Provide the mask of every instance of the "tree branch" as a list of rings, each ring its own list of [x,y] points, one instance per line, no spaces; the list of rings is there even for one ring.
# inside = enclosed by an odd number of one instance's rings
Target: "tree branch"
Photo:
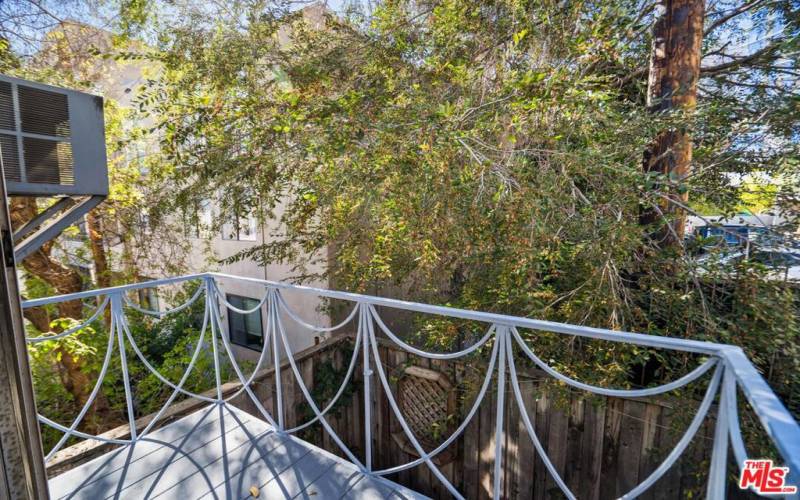
[[[747,2],[723,16],[713,21],[709,27],[705,29],[704,36],[707,36],[717,28],[736,17],[763,4],[763,0],[751,0],[753,1]]]
[[[701,75],[706,76],[717,74],[760,59],[770,55],[777,50],[783,40],[782,38],[778,41],[775,41],[756,51],[746,56],[741,57],[727,56],[732,58],[732,60],[727,62],[711,66],[700,67]]]

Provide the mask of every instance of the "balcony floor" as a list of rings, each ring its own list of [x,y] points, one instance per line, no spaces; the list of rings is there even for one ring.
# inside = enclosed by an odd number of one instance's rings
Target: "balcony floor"
[[[425,497],[387,480],[361,474],[356,466],[300,439],[277,434],[267,423],[229,405],[215,406],[199,410],[152,433],[135,444],[117,448],[87,463],[51,479],[49,485],[51,498],[89,499],[118,498],[132,499],[145,498],[185,499],[206,498],[244,499],[251,498],[250,487],[257,486],[260,499],[287,498],[313,498],[319,500],[333,498],[378,498],[413,499]]]

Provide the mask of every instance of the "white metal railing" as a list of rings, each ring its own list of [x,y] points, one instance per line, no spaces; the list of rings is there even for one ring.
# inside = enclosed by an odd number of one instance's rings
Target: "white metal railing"
[[[31,343],[64,338],[86,327],[110,307],[109,341],[99,376],[84,406],[70,425],[61,425],[40,414],[39,421],[65,433],[45,457],[49,461],[71,436],[122,445],[145,440],[179,393],[213,404],[223,404],[246,392],[262,416],[280,432],[291,434],[319,422],[344,454],[366,474],[383,476],[425,464],[455,498],[464,498],[433,462],[433,458],[453,443],[466,429],[495,379],[497,391],[495,443],[502,443],[506,387],[509,383],[523,422],[538,455],[567,499],[575,498],[555,468],[539,440],[524,405],[517,375],[515,354],[527,357],[551,376],[571,386],[599,395],[627,398],[652,396],[678,389],[710,373],[710,382],[697,412],[675,447],[649,476],[621,498],[634,498],[649,488],[677,461],[694,437],[716,399],[718,408],[707,490],[707,497],[725,499],[729,443],[740,469],[747,456],[740,429],[737,402],[737,388],[741,390],[790,470],[789,483],[798,484],[800,465],[800,427],[738,346],[631,333],[451,308],[214,273],[204,273],[32,300],[23,302],[23,309],[90,297],[101,297],[100,305],[87,321],[61,333],[27,339]],[[377,331],[406,351],[428,359],[449,360],[463,357],[492,342],[487,369],[475,399],[461,424],[438,446],[427,453],[410,428],[395,399],[379,356]],[[527,345],[518,331],[523,328],[699,354],[707,358],[696,369],[674,381],[654,388],[629,390],[604,388],[583,383],[559,373],[536,355],[535,348]],[[279,353],[281,348],[291,354],[282,313],[298,325],[316,332],[335,331],[356,321],[355,347],[343,381],[332,400],[322,410],[313,399],[292,356],[286,356],[296,382],[315,416],[309,421],[290,429],[285,428]],[[205,295],[202,328],[190,362],[177,384],[167,379],[145,358],[130,332],[125,313],[126,306],[159,318],[187,308]],[[455,353],[432,353],[410,346],[391,331],[377,313],[378,306],[480,322],[486,325],[486,334],[470,347]],[[76,430],[99,392],[116,345],[119,350],[131,439],[116,439],[92,435]],[[401,429],[420,457],[407,463],[378,471],[372,467],[372,387],[375,373]],[[360,357],[363,368],[365,454],[362,460],[350,450],[329,424],[326,417],[350,382]],[[241,314],[251,314],[265,307],[267,312],[264,345],[271,341],[271,349],[264,348],[250,377],[246,377],[237,363],[220,313],[222,306]],[[126,344],[149,371],[173,390],[166,403],[140,432],[136,427],[132,392],[126,358]],[[289,306],[282,294],[284,289],[353,303],[353,308],[343,322],[325,328],[304,322]],[[126,291],[183,283],[194,280],[200,282],[197,290],[187,302],[167,311],[148,311],[127,300]],[[214,363],[216,397],[209,397],[183,389],[207,341],[211,346]],[[218,287],[218,280],[235,280],[263,287],[264,295],[256,307],[244,311],[228,303]],[[272,351],[277,409],[274,417],[256,396],[250,385],[266,360],[268,351]],[[220,368],[222,349],[242,386],[232,395],[223,398]],[[493,498],[501,497],[503,446],[495,446]]]

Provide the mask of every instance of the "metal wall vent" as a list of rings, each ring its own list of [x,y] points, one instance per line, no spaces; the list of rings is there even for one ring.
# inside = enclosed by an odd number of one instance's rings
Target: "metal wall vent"
[[[74,185],[74,167],[71,143],[36,138],[26,137],[23,140],[23,149],[27,167],[27,182],[66,185]]]
[[[73,186],[75,180],[69,118],[69,105],[67,95],[24,85],[16,85],[19,113],[14,112],[14,102],[13,87],[4,81],[4,88],[0,90],[3,102],[0,107],[4,113],[2,127],[24,134],[17,136],[5,135],[2,142],[4,169],[9,162],[9,174],[5,175],[8,180],[25,181],[29,183],[50,184]],[[22,138],[22,149],[26,167],[24,179],[20,168],[18,139]]]
[[[21,181],[21,175],[18,150],[17,136],[5,134],[0,134],[0,149],[2,152],[2,159],[4,170],[6,181]]]
[[[54,87],[0,75],[0,149],[9,194],[34,196],[75,195],[105,196],[108,192],[108,182],[105,147],[102,99],[86,93]]]
[[[66,94],[32,88],[27,86],[19,85],[18,90],[21,125],[22,132],[65,138],[70,138],[69,108],[68,101]]]
[[[13,130],[17,127],[15,125],[12,92],[12,88],[10,82],[0,82],[0,128],[9,130]]]

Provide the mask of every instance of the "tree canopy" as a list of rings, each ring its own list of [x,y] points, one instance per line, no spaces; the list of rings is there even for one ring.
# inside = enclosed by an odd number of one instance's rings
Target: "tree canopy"
[[[691,244],[661,245],[647,236],[687,213],[733,215],[745,207],[766,207],[786,217],[785,227],[773,228],[775,240],[790,245],[798,223],[798,8],[792,1],[720,0],[705,3],[696,107],[655,109],[648,96],[648,74],[654,49],[653,28],[663,11],[662,3],[642,0],[584,1],[385,1],[371,8],[348,8],[335,13],[322,7],[256,0],[226,2],[137,2],[126,32],[146,29],[142,46],[109,51],[112,57],[148,61],[160,70],[135,91],[137,111],[153,123],[151,133],[161,151],[145,160],[154,198],[148,219],[168,220],[178,214],[197,224],[197,207],[210,198],[223,199],[228,210],[253,212],[273,221],[267,241],[231,258],[294,263],[298,281],[311,278],[304,263],[325,260],[325,276],[334,286],[478,309],[656,334],[728,342],[744,346],[795,411],[798,407],[798,303],[796,287],[770,278],[763,266],[746,262],[720,276],[699,273]],[[559,339],[528,331],[565,372],[580,370],[605,383],[644,382],[687,369],[688,359],[669,359],[649,350]],[[643,168],[643,158],[657,136],[665,130],[689,131],[693,153],[688,175],[677,177]],[[429,342],[446,346],[469,337],[469,325],[426,324],[421,328]],[[656,220],[642,224],[642,210],[656,212]]]

